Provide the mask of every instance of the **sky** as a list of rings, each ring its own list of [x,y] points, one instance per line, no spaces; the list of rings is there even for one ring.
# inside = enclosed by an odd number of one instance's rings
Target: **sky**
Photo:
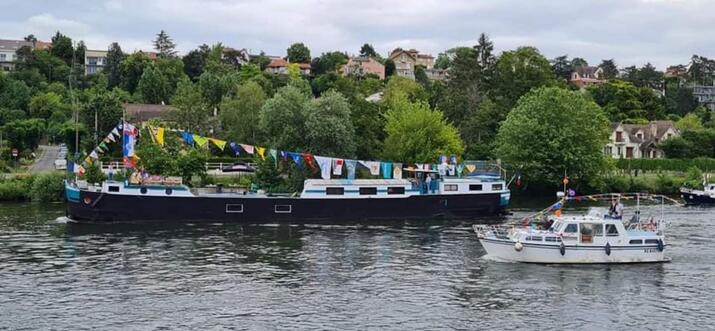
[[[435,55],[454,46],[473,46],[480,33],[484,32],[492,39],[497,53],[521,46],[535,46],[548,58],[564,55],[585,58],[592,66],[604,59],[614,58],[619,66],[640,65],[650,62],[660,69],[675,64],[687,64],[692,54],[715,58],[715,0],[422,0],[418,1],[342,0],[32,0],[0,0],[0,39],[19,39],[30,33],[47,42],[57,30],[77,40],[84,40],[89,49],[106,49],[111,42],[118,41],[124,51],[149,50],[156,34],[163,29],[173,38],[180,53],[185,53],[204,43],[213,44],[219,42],[232,48],[246,48],[252,53],[263,51],[270,55],[284,56],[289,45],[295,42],[303,42],[310,48],[313,58],[323,52],[336,50],[356,54],[363,43],[371,43],[379,53],[385,55],[394,47],[411,48]]]

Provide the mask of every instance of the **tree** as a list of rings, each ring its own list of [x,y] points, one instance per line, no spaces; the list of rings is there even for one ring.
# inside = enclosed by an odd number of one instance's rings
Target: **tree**
[[[31,90],[24,82],[13,79],[4,74],[0,74],[0,109],[4,108],[9,109],[17,109],[26,110],[30,100]]]
[[[309,95],[298,88],[291,85],[282,88],[270,99],[266,101],[261,110],[260,117],[260,129],[266,136],[266,141],[267,145],[284,150],[303,150],[308,147],[305,141],[305,114],[310,100]]]
[[[355,132],[351,120],[351,111],[350,106],[346,98],[338,92],[332,91],[328,91],[319,98],[313,99],[310,103],[305,116],[305,137],[310,152],[315,154],[348,157],[354,157],[356,148],[355,139]]]
[[[394,75],[396,70],[396,67],[394,61],[390,59],[386,59],[384,64],[385,68],[385,77],[386,79]]]
[[[563,55],[555,58],[551,60],[552,69],[556,77],[564,80],[569,81],[570,77],[573,72],[573,67],[572,62],[568,59],[568,55]]]
[[[190,132],[200,132],[198,133],[208,132],[207,122],[210,112],[207,108],[204,102],[201,91],[196,84],[186,78],[178,83],[177,89],[175,94],[171,100],[172,105],[177,109],[171,113],[173,119],[179,128],[185,129]]]
[[[52,46],[50,49],[50,53],[65,62],[67,64],[71,66],[74,54],[74,50],[71,39],[57,31],[55,35],[51,40]]]
[[[415,76],[415,81],[417,81],[422,87],[426,89],[429,87],[430,81],[425,71],[425,67],[421,65],[416,65],[414,74]]]
[[[121,84],[122,75],[121,64],[125,57],[125,55],[122,50],[120,46],[117,42],[113,42],[109,47],[107,54],[105,67],[103,71],[106,75],[108,80],[108,88],[113,88]]]
[[[388,110],[385,115],[386,122],[385,127],[386,136],[384,144],[383,159],[411,163],[434,162],[442,155],[454,155],[461,156],[464,149],[457,129],[447,122],[441,112],[430,109],[428,104],[424,101],[410,102],[404,94],[401,94],[391,100]]]
[[[691,113],[686,115],[675,123],[676,127],[680,130],[700,130],[704,129],[703,125],[700,118],[695,114]]]
[[[363,44],[360,50],[360,56],[367,57],[378,57],[377,53],[371,44],[367,43]]]
[[[84,65],[85,63],[84,61],[87,48],[84,42],[85,41],[80,40],[75,48],[75,51],[73,55],[74,59],[74,64],[77,65]],[[81,66],[80,69],[81,71]]]
[[[142,52],[136,52],[124,58],[121,63],[121,77],[123,88],[127,91],[132,94],[135,92],[139,82],[146,68],[150,66],[152,62],[147,55]]]
[[[210,48],[207,44],[203,44],[197,49],[192,50],[182,58],[184,66],[185,72],[189,77],[193,81],[197,81],[199,76],[202,74],[206,65]]]
[[[162,29],[153,42],[154,48],[158,53],[158,56],[163,58],[174,57],[176,53],[175,49],[176,45],[166,32]]]
[[[699,103],[693,94],[692,89],[684,86],[676,86],[673,88],[666,88],[665,93],[665,102],[666,112],[670,114],[675,114],[682,116],[694,111],[698,107]]]
[[[607,169],[608,163],[602,151],[610,133],[608,120],[599,106],[585,98],[582,94],[555,87],[543,87],[531,91],[521,98],[502,124],[497,135],[497,155],[507,163],[518,168],[528,178],[535,183],[545,185],[559,185],[565,173],[577,182],[585,183],[593,181]]]
[[[378,159],[383,149],[383,142],[385,138],[384,128],[385,124],[383,108],[376,103],[367,101],[363,98],[356,98],[351,100],[351,119],[355,131],[356,157],[363,160],[374,159]]]
[[[342,66],[348,62],[348,58],[346,54],[341,52],[335,51],[334,52],[322,53],[320,57],[314,59],[311,63],[311,69],[314,75],[316,76],[331,72],[335,72]]]
[[[482,88],[485,84],[485,77],[483,77],[481,67],[478,63],[477,58],[477,53],[474,48],[460,47],[452,50],[454,55],[453,56],[448,78],[442,97],[437,99],[436,103],[438,107],[452,123],[461,126],[464,120],[476,111],[485,94]]]
[[[211,109],[218,109],[223,98],[235,92],[240,80],[239,75],[232,66],[209,59],[206,69],[199,78],[198,86],[204,99],[204,103]]]
[[[693,83],[700,85],[708,85],[712,84],[715,79],[715,60],[712,60],[705,57],[694,54],[691,58],[690,65],[688,71],[688,75]]]
[[[259,125],[261,109],[266,100],[266,94],[258,83],[251,81],[247,81],[238,87],[235,98],[225,98],[221,106],[220,121],[225,137],[241,142],[252,144],[256,144],[260,143],[260,138]]]
[[[390,104],[392,99],[398,97],[398,95],[403,95],[411,102],[415,102],[422,101],[427,102],[429,97],[423,87],[415,81],[405,77],[395,76],[390,78],[384,90],[382,101],[386,104]]]
[[[123,112],[122,102],[119,95],[113,92],[106,91],[105,89],[89,90],[88,100],[82,105],[81,114],[82,121],[87,128],[91,128],[88,131],[93,133],[94,137],[101,139],[103,135],[113,129],[122,118]],[[97,121],[97,129],[95,132],[95,117]],[[98,141],[94,141],[95,145]]]
[[[37,118],[48,119],[54,112],[69,113],[70,111],[69,106],[64,103],[61,96],[51,92],[39,93],[32,97],[29,104],[29,116]]]
[[[248,62],[249,59],[245,57],[243,52],[232,48],[223,48],[222,61],[227,64],[239,69],[241,68],[242,64]]]
[[[3,133],[3,138],[7,140],[9,144],[8,145],[21,151],[28,149],[35,149],[44,133],[46,124],[45,126],[45,120],[33,118],[33,119],[16,120],[7,123],[0,128]]]
[[[618,68],[616,64],[614,59],[604,59],[599,66],[603,71],[603,78],[607,79],[608,80],[615,79],[618,77],[619,73]]]
[[[30,34],[26,36],[23,39],[26,41],[32,42],[33,44],[37,42],[37,38],[33,35],[35,34]]]
[[[604,109],[611,121],[622,121],[628,119],[637,119],[654,120],[664,118],[664,108],[658,97],[653,91],[648,88],[638,88],[629,82],[617,80],[612,80],[602,84],[586,88],[594,101]]]
[[[141,95],[142,99],[145,103],[156,104],[160,104],[168,102],[170,96],[170,85],[168,79],[164,76],[159,68],[154,63],[145,69],[138,83],[137,92]]]
[[[503,109],[507,111],[512,108],[520,97],[530,91],[531,89],[543,86],[550,86],[554,84],[554,75],[548,60],[542,56],[536,48],[530,47],[520,47],[513,51],[506,51],[496,60],[493,84],[490,94],[494,101]]]
[[[484,81],[488,81],[495,62],[495,58],[493,52],[494,47],[492,42],[485,33],[481,33],[478,39],[478,43],[473,48],[475,52],[476,58],[476,63],[478,66],[481,74]]]
[[[667,139],[661,142],[658,146],[664,153],[667,158],[688,158],[690,155],[691,143],[681,137],[672,137],[674,138]]]
[[[573,68],[584,67],[588,66],[588,62],[584,59],[579,57],[575,57],[571,60],[571,64]]]
[[[293,43],[287,50],[287,58],[289,62],[296,63],[310,63],[311,59],[310,50],[302,43]]]
[[[435,69],[441,69],[445,70],[449,68],[451,65],[452,60],[449,54],[447,53],[451,50],[446,50],[448,51],[439,53],[435,61],[434,66]]]
[[[250,63],[258,65],[260,67],[261,71],[265,70],[268,64],[270,64],[271,60],[268,56],[265,55],[265,52],[261,51],[259,55],[254,57],[249,60]]]

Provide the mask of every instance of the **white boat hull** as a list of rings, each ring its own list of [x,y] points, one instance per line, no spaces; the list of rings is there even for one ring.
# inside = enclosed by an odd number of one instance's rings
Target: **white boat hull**
[[[480,242],[486,251],[488,257],[500,260],[531,263],[558,264],[583,264],[606,263],[634,263],[663,262],[668,261],[664,255],[665,245],[661,251],[655,244],[646,245],[610,246],[610,255],[606,253],[605,246],[564,245],[564,252],[562,256],[560,244],[546,244],[522,243],[520,252],[515,249],[516,242],[504,239],[480,238]]]

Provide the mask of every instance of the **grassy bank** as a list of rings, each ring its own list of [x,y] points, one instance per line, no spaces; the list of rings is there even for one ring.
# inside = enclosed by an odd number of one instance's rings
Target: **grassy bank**
[[[36,175],[26,174],[18,174],[7,176],[0,181],[0,201],[37,201],[41,202],[60,201],[63,196],[65,172],[48,172]]]

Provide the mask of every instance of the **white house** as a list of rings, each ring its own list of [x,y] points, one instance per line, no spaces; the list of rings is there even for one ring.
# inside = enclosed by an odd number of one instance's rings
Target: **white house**
[[[85,74],[88,75],[95,74],[101,71],[107,62],[107,55],[108,51],[104,50],[86,50],[84,58],[85,68]]]
[[[612,132],[609,138],[609,142],[604,148],[604,153],[615,158],[664,158],[663,151],[658,148],[658,144],[663,141],[679,135],[679,132],[672,121],[653,121],[648,124],[642,125],[633,124],[611,123]]]
[[[20,40],[8,40],[0,39],[0,70],[7,71],[11,71],[14,67],[14,62],[17,58],[16,57],[16,51],[24,46],[34,47],[32,42],[28,41]]]

